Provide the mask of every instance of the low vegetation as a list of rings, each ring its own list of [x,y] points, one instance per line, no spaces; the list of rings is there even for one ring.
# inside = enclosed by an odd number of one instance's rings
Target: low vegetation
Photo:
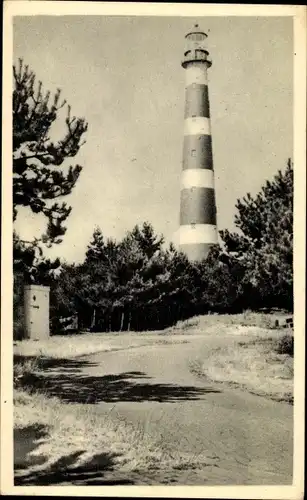
[[[205,360],[197,360],[191,364],[191,370],[199,375],[216,382],[226,384],[246,390],[254,394],[268,397],[274,400],[293,403],[293,334],[281,335],[280,331],[274,332],[266,331],[264,335],[257,334],[253,340],[241,341],[235,341],[230,345],[213,350]]]
[[[279,338],[275,344],[274,348],[277,353],[281,355],[287,355],[291,357],[295,356],[294,355],[294,337],[293,335],[285,334],[287,335],[283,335],[280,339]]]
[[[159,339],[150,334],[132,333],[122,335],[118,332],[115,332],[110,335],[102,334],[91,334],[89,333],[76,335],[54,336],[42,341],[28,340],[18,341],[14,342],[14,353],[16,356],[29,357],[37,356],[38,357],[61,358],[65,357],[70,359],[75,357],[84,356],[98,352],[107,352],[144,346],[148,346],[154,344],[165,344],[183,342],[187,340],[177,338],[177,336],[163,335],[163,332],[159,332]]]
[[[82,467],[86,472],[87,464],[101,456],[101,465],[100,470],[102,481],[106,472],[113,476],[131,478],[131,473],[139,475],[139,479],[144,480],[144,473],[152,473],[156,470],[182,469],[200,467],[210,462],[204,457],[200,457],[192,464],[190,458],[179,453],[174,456],[159,446],[155,445],[141,429],[137,430],[133,428],[126,422],[116,420],[116,416],[95,414],[92,407],[84,405],[64,404],[56,398],[48,398],[41,394],[30,394],[19,390],[15,394],[14,416],[15,426],[15,431],[23,428],[45,429],[44,437],[40,438],[29,458],[42,458],[41,463],[34,465],[16,474],[19,481],[23,477],[26,483],[26,478],[48,476],[53,469],[55,465],[66,458],[73,457],[69,467],[65,467],[67,481],[71,470]],[[106,460],[107,456],[112,463],[112,469],[106,468]],[[58,473],[62,470],[57,466]],[[100,467],[95,465],[98,472]]]
[[[276,330],[280,328],[280,323],[285,325],[285,321],[289,316],[285,311],[271,312],[270,313],[254,312],[248,310],[243,313],[235,314],[211,314],[195,316],[192,318],[182,321],[178,321],[174,326],[169,329],[170,332],[189,332],[202,331],[205,333],[209,333],[212,327],[216,328],[219,325],[237,328],[239,334],[241,330],[243,334],[250,333],[252,331],[260,333],[263,329]],[[213,332],[218,334],[218,331]]]

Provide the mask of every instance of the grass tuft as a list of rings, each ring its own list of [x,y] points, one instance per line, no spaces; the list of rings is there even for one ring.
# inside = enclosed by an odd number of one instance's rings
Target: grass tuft
[[[20,387],[23,383],[25,379],[29,379],[33,374],[39,367],[39,357],[33,358],[24,358],[20,357],[16,363],[16,358],[14,359],[13,374],[14,388]]]

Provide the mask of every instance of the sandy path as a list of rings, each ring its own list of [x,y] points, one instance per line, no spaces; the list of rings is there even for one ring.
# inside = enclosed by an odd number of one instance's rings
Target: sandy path
[[[117,352],[99,353],[85,358],[93,364],[82,369],[82,376],[99,377],[114,375],[114,380],[122,381],[110,387],[110,397],[101,398],[101,402],[92,407],[94,412],[103,413],[112,410],[114,417],[123,418],[139,428],[143,429],[153,437],[175,452],[179,450],[192,458],[202,453],[209,457],[211,463],[215,461],[215,466],[209,465],[202,470],[182,473],[182,482],[186,484],[292,484],[292,429],[293,407],[287,404],[276,402],[241,391],[205,381],[190,373],[188,363],[200,355],[204,359],[209,349],[233,340],[228,338],[207,336],[192,336],[186,344],[146,346]]]

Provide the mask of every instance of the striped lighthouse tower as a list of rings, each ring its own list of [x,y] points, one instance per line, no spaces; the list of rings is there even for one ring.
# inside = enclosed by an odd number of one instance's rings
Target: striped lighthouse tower
[[[186,35],[186,47],[182,64],[186,75],[184,138],[182,171],[180,209],[179,248],[192,261],[199,261],[206,257],[211,246],[217,243],[217,229],[212,148],[207,71],[211,64],[206,46],[206,34],[198,30],[198,25],[195,25],[194,30]]]

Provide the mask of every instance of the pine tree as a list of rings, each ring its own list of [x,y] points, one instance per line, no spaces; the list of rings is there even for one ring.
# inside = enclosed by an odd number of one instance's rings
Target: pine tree
[[[66,101],[60,102],[61,92],[59,88],[52,98],[49,91],[45,92],[40,81],[36,84],[35,74],[19,59],[19,66],[13,66],[14,87],[13,92],[13,216],[15,221],[20,206],[29,207],[33,213],[43,213],[47,219],[47,230],[41,239],[45,244],[59,243],[66,230],[64,224],[72,209],[65,203],[50,203],[50,200],[55,200],[71,193],[79,177],[82,167],[78,165],[69,167],[67,172],[61,167],[66,159],[75,157],[82,145],[82,137],[87,129],[87,124],[84,118],[77,118],[71,115],[71,107],[67,105],[66,133],[59,141],[53,142],[50,138],[51,127],[58,118],[58,112],[66,105]]]
[[[87,248],[85,261],[88,263],[92,261],[96,261],[103,258],[104,253],[105,249],[105,244],[104,240],[103,235],[100,228],[96,227],[94,231],[92,239]]]
[[[129,231],[119,243],[109,239],[105,242],[101,230],[96,227],[91,241],[87,248],[85,261],[80,270],[83,276],[82,289],[74,292],[81,302],[91,309],[96,329],[129,329],[130,326],[136,328],[140,326],[144,310],[150,302],[151,296],[154,291],[156,277],[164,271],[162,262],[160,258],[163,241],[162,237],[155,234],[154,230],[150,224],[144,223],[141,227],[135,226],[132,231]]]
[[[24,283],[37,283],[43,285],[49,285],[53,278],[53,272],[59,268],[61,259],[57,258],[53,261],[43,256],[43,253],[38,241],[36,239],[32,242],[23,242],[14,230],[13,237],[13,266],[14,276],[18,274],[21,276]]]
[[[290,159],[284,172],[279,171],[272,181],[267,181],[258,194],[253,198],[249,193],[243,199],[238,201],[236,206],[238,213],[235,218],[235,223],[241,233],[231,233],[227,230],[220,233],[225,245],[225,253],[237,260],[245,269],[244,278],[245,294],[249,294],[255,305],[271,307],[275,306],[292,308],[293,294],[293,167]]]
[[[241,284],[242,277],[244,276],[244,268],[230,256],[226,256],[219,245],[215,245],[211,249],[206,259],[199,263],[195,264],[196,270],[196,276],[194,279],[196,290],[195,302],[200,314],[207,313],[208,311],[215,312],[233,312],[237,309],[240,309],[239,299],[242,293]]]
[[[131,237],[136,241],[140,248],[140,249],[148,259],[152,258],[157,252],[161,250],[162,245],[164,242],[163,236],[159,236],[155,234],[153,226],[149,222],[144,222],[141,228],[136,225],[131,233]]]
[[[63,263],[59,274],[55,278],[50,293],[50,315],[51,331],[58,334],[62,332],[64,326],[68,326],[71,322],[73,316],[80,315],[80,323],[82,326],[82,313],[84,305],[79,299],[78,293],[83,291],[85,276],[80,265]]]

